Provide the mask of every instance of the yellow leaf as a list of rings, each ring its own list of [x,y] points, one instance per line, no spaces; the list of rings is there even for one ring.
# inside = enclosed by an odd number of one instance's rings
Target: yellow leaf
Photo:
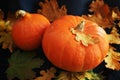
[[[57,76],[57,80],[101,80],[103,78],[99,78],[101,77],[97,74],[96,74],[92,71],[78,72],[71,72],[63,71]]]
[[[5,28],[5,21],[4,20],[0,20],[0,31],[3,31]]]
[[[13,49],[12,50],[13,46],[13,43],[11,35],[12,26],[10,21],[8,21],[0,20],[0,44],[2,44],[2,48],[5,49],[7,49],[7,47],[10,51],[11,53]]]
[[[120,53],[119,52],[115,52],[114,49],[115,48],[110,47],[109,51],[105,59],[104,59],[106,63],[105,67],[106,65],[106,67],[111,69],[114,70],[120,70],[120,62],[119,64],[120,58]]]
[[[80,40],[81,42],[84,46],[88,46],[88,44],[92,44],[96,43],[96,40],[92,38],[92,35],[88,35],[88,34],[81,33],[73,28],[70,29],[73,35],[74,33],[75,36],[75,40],[79,42]]]
[[[113,44],[120,44],[120,36],[117,29],[114,27],[113,28],[110,35],[109,33],[108,35],[109,43],[111,44],[115,43]]]
[[[50,80],[55,77],[56,69],[52,67],[48,70],[46,72],[45,70],[41,70],[40,73],[42,76],[36,78],[33,80]]]
[[[94,13],[91,15],[83,15],[84,18],[95,22],[99,25],[104,28],[109,28],[113,27],[114,24],[113,23],[112,14],[111,16],[112,10],[110,10],[110,8],[105,2],[104,4],[104,0],[93,0],[91,4],[89,5],[90,9],[91,10],[89,11]]]
[[[118,24],[119,28],[120,26],[120,21]]]
[[[0,19],[1,21],[4,17],[4,14],[2,10],[0,8]]]

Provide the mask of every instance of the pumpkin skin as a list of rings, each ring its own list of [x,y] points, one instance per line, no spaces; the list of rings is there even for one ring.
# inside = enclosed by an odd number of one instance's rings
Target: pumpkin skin
[[[109,43],[108,41],[106,32],[100,27],[95,23],[84,19],[85,18],[79,17],[81,16],[66,15],[54,21],[49,28],[47,28],[44,34],[42,42],[42,47],[45,55],[51,63],[61,69],[73,72],[81,72],[93,69],[94,68],[100,64],[103,60],[107,53],[109,48]],[[84,46],[82,43],[75,40],[75,35],[71,33],[70,28],[75,28],[81,21],[85,21],[84,31],[81,33],[90,34],[91,34],[93,38],[97,38],[98,39],[98,43],[94,44],[88,44],[88,46]]]
[[[50,27],[50,23],[48,19],[42,15],[33,13],[29,13],[24,11],[21,11],[17,14],[20,15],[20,19],[19,17],[18,20],[13,24],[12,33],[13,42],[14,42],[16,46],[23,50],[33,50],[37,48],[41,45],[42,39],[43,34],[45,30],[49,25]]]

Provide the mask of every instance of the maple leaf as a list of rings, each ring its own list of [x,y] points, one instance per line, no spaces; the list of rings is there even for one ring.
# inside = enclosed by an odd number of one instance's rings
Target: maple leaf
[[[59,6],[57,2],[57,0],[45,0],[45,4],[44,2],[40,2],[39,4],[42,9],[38,9],[38,11],[37,12],[47,17],[49,20],[51,22],[62,16],[66,15],[67,14],[67,10],[65,6],[66,5],[62,5],[60,9]]]
[[[7,47],[10,51],[11,53],[13,50],[12,48],[13,46],[12,47],[13,43],[11,35],[11,32],[12,28],[11,23],[12,22],[8,21],[1,20],[0,23],[0,43],[2,44],[2,48],[5,49],[7,49]]]
[[[0,11],[0,44],[2,44],[2,48],[5,49],[7,49],[8,48],[12,54],[13,50],[13,48],[14,46],[11,34],[12,28],[13,23],[15,22],[17,18],[15,17],[15,13],[11,13],[9,12],[7,16],[8,16],[6,20],[3,20],[3,15],[4,15],[2,11]]]
[[[36,78],[33,80],[50,80],[55,77],[56,69],[53,67],[52,66],[49,70],[45,71],[46,70],[41,70],[40,73],[42,76]]]
[[[100,78],[100,76],[92,71],[80,72],[71,72],[64,71],[60,72],[61,73],[57,76],[57,80],[101,80],[103,78]]]
[[[19,50],[13,53],[8,61],[9,62],[9,66],[7,70],[6,71],[8,79],[12,80],[15,76],[16,77],[20,79],[21,80],[25,80],[30,79],[28,80],[33,80],[34,76],[35,78],[35,72],[31,69],[38,68],[42,65],[43,65],[44,61],[43,60],[39,58],[35,58],[35,54],[36,56],[35,52],[30,51],[32,52],[25,51],[21,52],[20,52]]]
[[[108,34],[109,43],[112,44],[120,44],[120,36],[118,32],[117,28],[113,27],[111,32],[112,33]]]
[[[0,19],[1,21],[4,17],[4,14],[2,10],[0,8]]]
[[[84,22],[84,21],[80,23],[75,29],[73,28],[70,29],[71,32],[73,32],[71,33],[75,35],[75,40],[79,42],[81,41],[81,42],[84,46],[88,46],[88,44],[94,44],[98,42],[98,39],[92,38],[92,35],[83,33],[82,30],[83,32],[84,27],[83,27],[85,23]]]
[[[93,13],[92,15],[85,16],[87,15],[83,15],[83,17],[87,19],[95,22],[99,25],[104,28],[109,28],[113,27],[114,23],[113,24],[112,12],[111,8],[106,4],[105,5],[104,0],[94,0],[96,1],[92,1],[92,3],[90,5],[90,12],[94,12]]]
[[[118,24],[119,28],[120,26],[120,21]]]
[[[109,51],[105,59],[104,59],[106,63],[105,67],[106,65],[106,67],[111,69],[114,70],[120,70],[120,61],[119,63],[120,59],[120,53],[113,50],[115,49],[112,47],[110,47]]]
[[[113,7],[112,10],[112,16],[113,20],[120,20],[120,12],[118,7]]]

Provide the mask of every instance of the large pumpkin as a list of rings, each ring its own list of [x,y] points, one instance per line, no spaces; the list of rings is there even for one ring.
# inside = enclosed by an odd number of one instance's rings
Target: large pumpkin
[[[105,31],[95,23],[90,21],[86,20],[83,18],[79,16],[66,15],[54,21],[51,25],[45,32],[43,37],[42,44],[43,50],[46,56],[51,63],[60,68],[69,71],[76,72],[80,72],[93,69],[94,68],[102,62],[108,51],[109,45],[107,38],[107,35]]]
[[[42,15],[34,13],[29,13],[22,10],[20,10],[17,12],[17,16],[19,16],[18,20],[13,24],[12,32],[12,36],[13,40],[17,47],[18,47],[24,50],[32,50],[38,48],[41,44],[43,34],[45,30],[49,25],[50,27],[50,23],[48,19]]]

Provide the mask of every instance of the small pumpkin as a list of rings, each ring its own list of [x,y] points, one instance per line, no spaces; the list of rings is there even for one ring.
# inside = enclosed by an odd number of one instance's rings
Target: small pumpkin
[[[18,20],[13,24],[12,33],[12,37],[14,42],[16,46],[23,50],[33,50],[39,47],[41,44],[42,37],[45,30],[50,24],[49,20],[45,17],[42,15],[34,13],[29,13],[22,10],[20,10],[16,12],[17,16],[19,16]]]
[[[89,21],[79,16],[67,15],[66,15],[54,21],[49,28],[47,28],[44,34],[42,42],[42,47],[45,55],[51,63],[58,67],[59,68],[69,71],[74,72],[80,72],[90,70],[94,68],[100,64],[103,60],[107,53],[109,48],[109,43],[107,37],[107,35],[104,29],[100,27],[95,23],[91,21]]]

